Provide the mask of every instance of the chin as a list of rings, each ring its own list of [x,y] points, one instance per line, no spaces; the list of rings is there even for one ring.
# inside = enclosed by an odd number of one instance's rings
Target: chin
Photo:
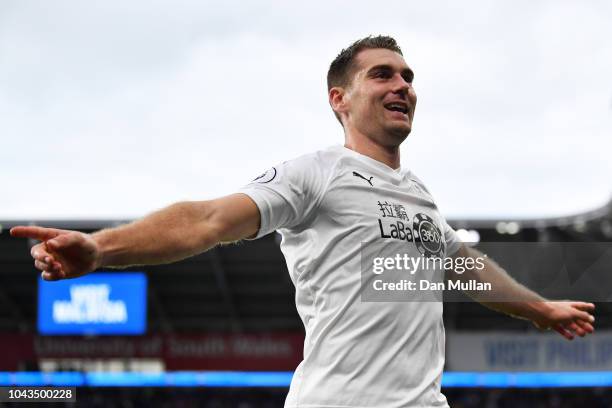
[[[386,133],[394,139],[394,141],[399,141],[400,143],[407,138],[411,131],[411,126],[408,124],[403,124],[401,125],[391,126],[386,129]]]

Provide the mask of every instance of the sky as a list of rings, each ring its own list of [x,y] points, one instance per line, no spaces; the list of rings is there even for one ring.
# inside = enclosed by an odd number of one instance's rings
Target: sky
[[[415,74],[414,84],[418,97],[413,130],[401,149],[402,166],[410,169],[426,183],[446,218],[531,218],[564,216],[601,207],[612,198],[612,24],[612,2],[551,0],[389,1],[382,3],[359,1],[106,1],[102,2],[2,0],[0,12],[0,220],[125,219],[139,217],[177,201],[210,199],[234,192],[273,165],[344,141],[342,130],[328,106],[325,79],[329,64],[342,48],[371,33],[395,36]]]

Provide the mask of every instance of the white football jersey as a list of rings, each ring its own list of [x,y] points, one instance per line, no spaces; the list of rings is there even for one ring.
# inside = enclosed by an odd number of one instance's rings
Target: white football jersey
[[[254,199],[261,215],[261,225],[256,239],[276,230],[282,235],[281,249],[285,257],[290,275],[296,289],[296,306],[305,328],[304,356],[293,377],[285,407],[377,407],[449,407],[440,389],[445,342],[441,302],[391,301],[362,301],[362,264],[369,264],[372,260],[363,259],[362,243],[400,242],[414,254],[449,256],[458,250],[461,241],[439,213],[432,197],[419,179],[406,169],[393,169],[378,161],[341,146],[334,146],[275,166],[239,191]],[[423,241],[418,234],[424,230],[439,237],[435,245]]]

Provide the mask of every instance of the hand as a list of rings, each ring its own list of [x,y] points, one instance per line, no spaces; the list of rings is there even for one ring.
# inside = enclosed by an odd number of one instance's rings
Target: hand
[[[31,254],[34,259],[34,266],[41,271],[41,275],[44,280],[51,281],[81,276],[96,269],[100,266],[101,253],[98,245],[91,235],[75,231],[29,226],[19,226],[11,229],[10,233],[14,237],[37,239],[41,242],[32,247]]]
[[[581,337],[594,332],[592,324],[596,318],[589,313],[594,311],[595,305],[591,303],[568,301],[549,301],[544,303],[544,308],[533,321],[534,325],[541,329],[554,329],[568,340],[573,340],[576,334]]]

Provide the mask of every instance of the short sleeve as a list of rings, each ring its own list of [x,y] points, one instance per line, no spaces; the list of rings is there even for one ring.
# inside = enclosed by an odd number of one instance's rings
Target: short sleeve
[[[325,172],[321,162],[314,153],[281,164],[273,167],[242,188],[238,192],[248,195],[256,204],[259,210],[261,220],[260,227],[255,239],[259,238],[278,229],[295,227],[308,218],[317,207],[324,190],[326,181]]]
[[[446,243],[446,257],[451,256],[458,251],[460,247],[462,242],[457,233],[445,220],[443,222],[444,236]]]

